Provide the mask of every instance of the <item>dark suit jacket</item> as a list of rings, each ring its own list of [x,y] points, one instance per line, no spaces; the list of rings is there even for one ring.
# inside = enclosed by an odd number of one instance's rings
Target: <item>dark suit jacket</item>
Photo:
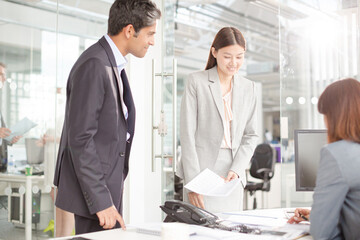
[[[67,85],[67,97],[65,117],[55,172],[54,183],[58,188],[58,194],[56,200],[56,206],[64,210],[89,218],[97,218],[95,213],[114,205],[122,214],[122,203],[123,183],[127,175],[129,155],[134,132],[135,118],[135,109],[130,88],[125,72],[122,70],[120,79],[112,51],[104,36],[95,44],[86,50],[79,58],[71,70]],[[128,109],[128,119],[125,120],[121,104],[118,81],[123,81],[124,91],[124,101]],[[126,141],[127,131],[131,136],[130,140]]]

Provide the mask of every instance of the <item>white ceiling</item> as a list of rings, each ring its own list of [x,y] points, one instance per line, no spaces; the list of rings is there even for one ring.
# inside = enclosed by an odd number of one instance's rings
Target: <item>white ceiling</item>
[[[193,71],[204,69],[211,43],[217,31],[223,26],[235,26],[243,33],[247,41],[246,61],[240,73],[255,81],[261,82],[263,86],[263,105],[266,111],[278,110],[280,105],[280,97],[279,48],[282,44],[279,40],[279,20],[283,18],[294,20],[305,18],[309,14],[315,11],[332,8],[337,9],[342,9],[334,3],[341,4],[343,8],[356,5],[357,0],[330,1],[324,0],[295,0],[289,1],[272,0],[165,0],[175,5],[174,9],[175,25],[174,36],[175,40],[174,47],[175,55],[178,60],[178,74],[184,76]],[[4,0],[0,0],[4,3],[15,3],[21,6],[29,7],[46,12],[56,12],[58,7],[60,13],[69,19],[76,19],[84,25],[78,33],[89,36],[98,31],[102,31],[107,25],[108,12],[113,0],[59,0]],[[88,29],[85,24],[90,21],[96,28]],[[79,28],[74,23],[74,30]],[[279,7],[281,14],[281,18],[279,18]]]
[[[199,4],[192,1],[183,1],[179,0],[175,18],[176,25],[175,32],[175,54],[178,59],[178,71],[180,75],[186,75],[193,71],[204,69],[211,44],[215,35],[219,29],[225,26],[235,26],[243,33],[247,43],[246,61],[241,71],[241,75],[246,75],[250,79],[262,83],[263,87],[263,106],[266,111],[279,111],[280,103],[280,80],[278,71],[279,67],[279,33],[277,12],[273,10],[279,8],[275,5],[270,8],[260,7],[252,1],[239,0],[217,1],[212,1],[212,3],[203,3]]]
[[[189,72],[204,69],[212,41],[215,35],[219,29],[225,26],[235,26],[243,33],[247,43],[247,51],[245,56],[246,60],[241,70],[241,74],[252,80],[262,83],[263,95],[263,103],[264,111],[279,111],[280,107],[280,54],[279,50],[281,46],[286,46],[288,51],[282,51],[282,54],[290,53],[292,48],[297,48],[288,38],[280,41],[279,30],[284,33],[283,28],[291,29],[291,26],[285,26],[283,22],[300,22],[313,14],[330,15],[338,12],[338,9],[343,9],[356,6],[358,0],[335,0],[331,1],[327,0],[293,0],[289,1],[275,0],[238,0],[206,1],[176,0],[177,8],[175,15],[175,54],[178,59],[179,67],[179,74],[187,75]],[[288,88],[293,89],[294,93],[300,89],[295,78],[293,86]]]

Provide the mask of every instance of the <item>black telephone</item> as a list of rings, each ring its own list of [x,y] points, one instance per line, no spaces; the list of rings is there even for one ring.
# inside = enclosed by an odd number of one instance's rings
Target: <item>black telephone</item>
[[[196,207],[195,206],[185,202],[176,200],[170,200],[166,201],[164,205],[159,207],[168,215],[163,222],[181,222],[185,223],[205,226],[210,227],[214,227],[219,217],[203,209]]]
[[[180,222],[184,223],[205,226],[203,227],[215,228],[228,231],[233,231],[242,233],[257,234],[261,234],[261,230],[257,228],[251,227],[244,224],[231,225],[231,226],[224,225],[225,220],[222,220],[217,216],[203,209],[194,206],[188,203],[182,201],[174,200],[167,200],[165,204],[160,207],[167,215],[163,222]]]

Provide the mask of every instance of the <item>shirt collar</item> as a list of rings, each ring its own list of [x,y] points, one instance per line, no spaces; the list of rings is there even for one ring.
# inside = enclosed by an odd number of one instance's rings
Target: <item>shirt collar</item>
[[[105,38],[109,44],[114,55],[116,64],[119,70],[120,71],[125,68],[125,66],[127,63],[127,61],[125,57],[124,57],[116,46],[115,44],[109,36],[107,33],[106,35],[104,35]]]
[[[231,82],[230,85],[231,83],[231,88],[229,92],[226,93],[223,97],[224,100],[227,101],[230,99],[233,89],[233,86],[234,78],[232,78]]]

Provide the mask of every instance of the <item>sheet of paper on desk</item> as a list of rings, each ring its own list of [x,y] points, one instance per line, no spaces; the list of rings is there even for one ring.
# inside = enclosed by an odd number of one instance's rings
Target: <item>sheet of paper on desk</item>
[[[32,128],[36,126],[37,124],[33,122],[26,117],[25,117],[14,125],[9,128],[11,132],[11,133],[8,137],[4,138],[5,140],[10,141],[16,136],[21,136],[27,132]]]
[[[153,223],[148,223],[136,224],[126,225],[128,226],[135,227],[136,231],[136,232],[146,234],[158,236],[161,236],[161,231],[162,233],[163,227],[162,229],[163,224],[170,224],[168,223],[157,222]],[[195,234],[195,233],[196,232],[189,228],[189,236],[191,236]],[[185,224],[183,223],[177,223],[180,224]],[[172,222],[171,224],[173,224]]]
[[[231,181],[227,183],[224,182],[224,179],[219,176],[215,173],[208,169],[205,169],[197,176],[191,181],[187,184],[185,185],[185,189],[186,188],[193,192],[208,196],[213,196],[224,197],[229,195],[237,186],[240,182],[240,179],[236,179]]]
[[[208,239],[215,240],[281,240],[281,238],[277,238],[271,235],[258,235],[241,233],[216,229],[213,229],[205,227],[193,225],[191,225],[191,229],[195,231],[196,233],[197,234],[191,236],[189,240],[210,240]]]
[[[225,231],[217,229],[213,229],[201,226],[191,225],[190,226],[192,231],[196,232],[196,234],[190,237],[190,240],[196,240],[209,239],[220,240],[227,239],[225,240],[239,239],[239,233],[229,231]],[[240,238],[242,239],[246,239],[253,240],[252,236],[251,235],[241,234],[246,238]]]
[[[225,219],[232,222],[235,222],[245,224],[250,224],[266,226],[277,227],[284,226],[286,223],[286,219],[278,218],[274,217],[262,216],[246,214],[247,213],[241,214],[243,213],[232,214],[228,213],[230,214],[223,214],[230,216]]]
[[[253,215],[245,212],[246,213],[223,213],[222,216],[230,216],[225,218],[227,222],[228,221],[235,223],[244,224],[257,227],[262,230],[261,236],[268,235],[277,235],[275,234],[270,234],[273,232],[275,233],[280,232],[286,233],[279,238],[272,238],[275,239],[294,239],[300,236],[306,235],[309,231],[309,225],[297,224],[287,224],[287,219],[283,218],[279,218],[268,216],[263,216],[256,214]]]

